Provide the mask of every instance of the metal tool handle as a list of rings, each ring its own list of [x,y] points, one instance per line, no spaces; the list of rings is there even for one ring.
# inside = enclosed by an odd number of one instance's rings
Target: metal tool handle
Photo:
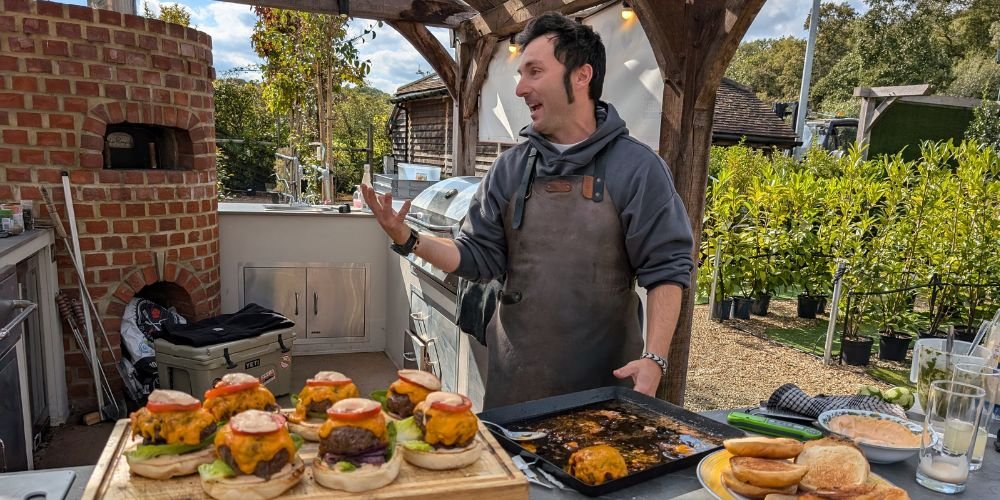
[[[449,234],[452,234],[455,228],[454,226],[449,226],[428,224],[410,214],[407,214],[406,219],[407,220],[414,223],[423,228],[436,232],[445,232]]]
[[[299,296],[298,292],[294,292],[294,298],[295,302],[294,311],[295,316],[299,316]]]
[[[23,321],[37,308],[37,304],[24,300],[14,300],[13,304],[15,308],[22,308],[21,312],[16,316],[5,326],[0,331],[0,340],[5,338]]]
[[[313,296],[314,300],[314,316],[318,316],[318,293],[314,292]]]

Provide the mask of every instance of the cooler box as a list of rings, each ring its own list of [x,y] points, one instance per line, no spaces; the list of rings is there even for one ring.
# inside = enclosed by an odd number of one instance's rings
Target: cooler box
[[[291,377],[291,351],[296,335],[291,327],[264,333],[256,337],[208,346],[196,347],[174,344],[162,339],[155,340],[156,360],[158,368],[160,388],[183,391],[201,399],[205,391],[209,389],[227,373],[243,372],[256,376],[276,397],[290,393]]]

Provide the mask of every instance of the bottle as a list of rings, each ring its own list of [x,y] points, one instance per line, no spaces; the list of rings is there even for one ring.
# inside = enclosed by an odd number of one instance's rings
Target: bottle
[[[355,190],[353,194],[353,209],[361,209],[364,203],[362,194],[361,193],[360,185],[357,185]]]
[[[33,200],[22,200],[22,205],[24,229],[29,231],[33,229]]]
[[[362,179],[362,185],[370,187],[372,186],[370,171],[370,165],[366,163],[364,166],[364,173]],[[364,210],[368,210],[367,204],[362,196],[360,209]]]

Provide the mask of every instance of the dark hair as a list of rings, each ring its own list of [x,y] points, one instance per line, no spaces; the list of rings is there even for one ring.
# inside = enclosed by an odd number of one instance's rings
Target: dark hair
[[[565,66],[564,83],[569,102],[574,102],[570,77],[572,71],[589,63],[593,69],[593,73],[589,88],[589,97],[595,101],[599,100],[602,94],[604,79],[606,72],[606,57],[605,48],[599,35],[590,27],[557,12],[548,12],[531,20],[522,32],[516,36],[515,41],[522,49],[531,42],[540,37],[550,35],[554,36],[554,54],[557,60]]]

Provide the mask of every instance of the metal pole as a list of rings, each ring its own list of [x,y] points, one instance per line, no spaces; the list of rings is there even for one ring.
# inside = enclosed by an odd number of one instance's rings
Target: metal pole
[[[834,277],[834,290],[832,300],[831,309],[826,336],[824,352],[824,363],[828,365],[832,365],[832,344],[838,315],[839,305],[839,300],[841,296],[842,286],[842,278],[846,270],[846,263],[840,262]]]
[[[716,250],[714,258],[714,263],[713,276],[710,293],[709,302],[709,319],[713,319],[715,303],[716,290],[720,272],[720,267],[719,262],[721,258],[721,245],[719,245],[717,239]]]
[[[805,124],[811,80],[811,76],[820,11],[820,0],[813,0],[813,6],[810,16],[809,37],[808,37],[797,112],[796,125],[796,136],[798,140],[802,140]],[[807,149],[809,145],[804,144],[796,148],[796,159],[801,158],[803,152]]]

